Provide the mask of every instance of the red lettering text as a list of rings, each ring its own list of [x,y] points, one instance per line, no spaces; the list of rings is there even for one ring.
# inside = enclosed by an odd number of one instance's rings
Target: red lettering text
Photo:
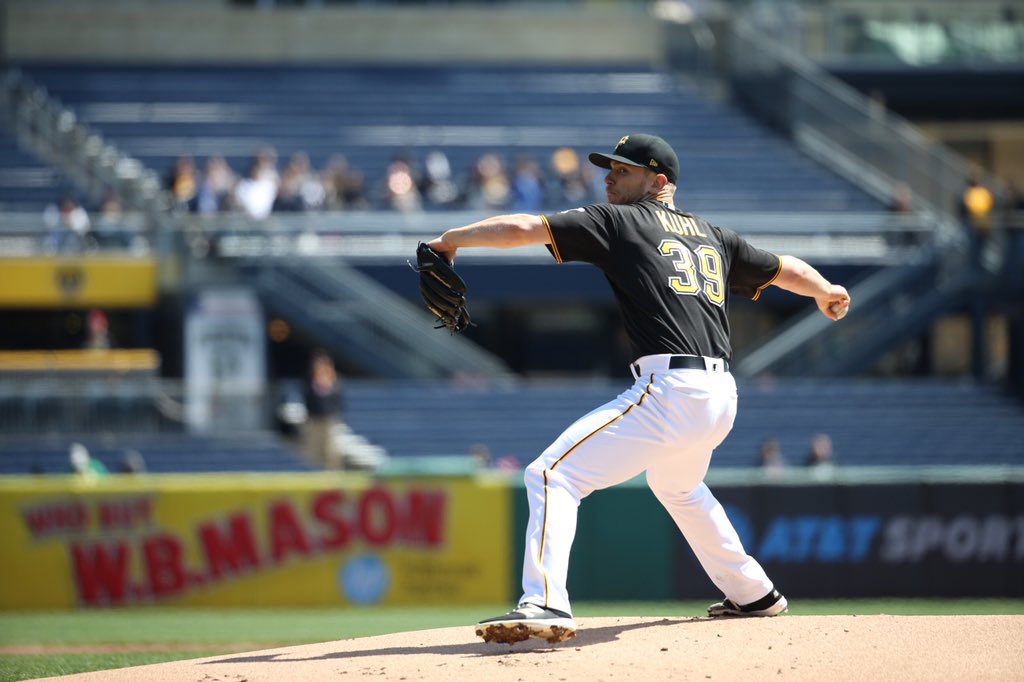
[[[242,513],[228,518],[226,528],[215,522],[201,524],[198,529],[201,546],[204,553],[209,574],[215,578],[221,578],[226,571],[237,574],[245,570],[258,568],[260,562],[253,534],[250,518]]]
[[[287,502],[283,501],[273,504],[270,508],[270,546],[271,555],[276,562],[283,562],[289,554],[295,553],[307,555],[311,552],[309,542],[292,506]]]
[[[326,526],[327,531],[321,539],[321,545],[324,550],[339,549],[343,547],[349,542],[350,536],[349,527],[342,514],[342,509],[345,501],[344,494],[340,491],[331,491],[317,495],[313,503],[313,513],[315,518]]]
[[[386,490],[377,488],[367,491],[361,498],[359,502],[359,526],[362,537],[371,545],[385,545],[390,543],[395,536],[396,528],[396,511],[394,501],[390,493]]]
[[[87,523],[87,514],[85,506],[82,502],[76,500],[62,503],[49,503],[22,510],[22,515],[32,537],[37,539],[44,536],[64,532],[73,532],[80,533],[85,530]]]
[[[74,579],[80,600],[85,604],[90,606],[123,604],[128,591],[128,547],[125,542],[119,541],[108,544],[99,543],[87,544],[72,543],[70,547]]]
[[[443,493],[429,491],[413,490],[409,492],[405,523],[402,535],[404,540],[411,544],[421,545],[432,547],[438,546],[443,541],[444,527],[445,497]]]
[[[105,530],[130,529],[135,527],[149,524],[151,520],[152,500],[148,497],[138,497],[102,502],[99,506],[99,519],[101,528]]]
[[[186,585],[187,578],[183,562],[183,549],[181,541],[177,538],[169,535],[162,535],[145,538],[142,547],[146,574],[151,594],[156,597],[162,597],[182,591]]]

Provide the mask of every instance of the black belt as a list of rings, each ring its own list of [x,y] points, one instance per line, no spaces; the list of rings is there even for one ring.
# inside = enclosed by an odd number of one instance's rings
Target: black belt
[[[706,369],[705,359],[699,356],[679,355],[674,355],[669,360],[669,369]],[[729,364],[727,360],[722,359],[723,372],[729,372]],[[639,374],[640,368],[638,363],[634,363],[635,371]]]

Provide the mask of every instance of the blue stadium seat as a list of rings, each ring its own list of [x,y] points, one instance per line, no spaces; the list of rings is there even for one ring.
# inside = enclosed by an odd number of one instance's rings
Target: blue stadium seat
[[[885,465],[890,466],[950,464],[1024,465],[1024,406],[990,386],[939,380],[782,380],[741,384],[739,413],[732,434],[714,454],[713,466],[740,467],[755,466],[760,442],[769,436],[779,440],[785,460],[792,466],[802,465],[812,436],[822,431],[832,438],[837,462],[843,466]],[[513,456],[523,466],[534,458],[571,422],[626,388],[625,383],[526,385],[510,388],[477,389],[413,384],[379,384],[348,381],[345,418],[350,427],[386,449],[393,458],[426,455],[464,455],[477,443],[486,445],[494,457]],[[458,417],[438,425],[437,405]]]
[[[255,472],[292,472],[311,471],[311,467],[273,434],[235,435],[219,437],[167,433],[134,436],[123,435],[116,438],[116,444],[111,444],[112,437],[95,436],[76,438],[7,437],[0,441],[0,474],[69,473],[69,447],[73,439],[85,445],[92,457],[99,460],[112,472],[116,472],[128,452],[135,451],[142,455],[149,473]]]
[[[17,211],[38,212],[40,216],[39,229],[43,233],[42,211],[47,205],[55,204],[61,195],[68,193],[74,195],[71,184],[52,168],[20,147],[10,131],[0,124],[0,211]]]
[[[881,209],[880,203],[798,153],[791,144],[728,104],[711,100],[667,72],[606,67],[339,67],[240,66],[236,67],[27,65],[25,72],[126,152],[164,176],[179,154],[192,154],[199,162],[214,154],[224,155],[236,172],[244,172],[251,154],[262,144],[273,145],[281,157],[304,150],[317,168],[338,152],[366,174],[369,187],[378,184],[388,163],[399,153],[421,159],[432,149],[445,151],[457,176],[463,176],[482,153],[497,152],[508,163],[524,152],[543,164],[554,149],[564,144],[581,151],[610,148],[624,131],[658,132],[678,149],[681,165],[681,202],[692,210],[837,211]]]

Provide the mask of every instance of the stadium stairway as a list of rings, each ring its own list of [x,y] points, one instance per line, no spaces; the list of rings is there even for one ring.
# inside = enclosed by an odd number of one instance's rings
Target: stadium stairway
[[[365,367],[372,367],[379,376],[391,378],[424,378],[449,376],[455,368],[493,378],[508,377],[511,373],[501,359],[459,336],[439,335],[434,329],[434,317],[343,262],[323,263],[314,259],[294,259],[280,258],[259,262],[247,262],[240,270],[257,291],[268,311],[288,319],[291,324],[321,345]]]
[[[790,466],[802,464],[813,435],[824,432],[832,438],[837,464],[856,466],[991,465],[1024,464],[1024,406],[990,386],[954,381],[810,380],[787,379],[740,383],[739,413],[732,433],[714,455],[713,466],[754,467],[761,441],[776,437]],[[386,449],[392,460],[421,456],[467,456],[476,445],[485,445],[493,458],[512,457],[521,467],[533,460],[567,425],[628,387],[627,382],[561,383],[490,386],[360,382],[353,380],[346,383],[345,420],[351,428]],[[439,429],[437,411],[442,404],[450,419]]]
[[[271,144],[283,159],[297,150],[308,153],[315,167],[322,167],[331,155],[340,153],[367,176],[369,189],[375,188],[392,158],[406,153],[421,160],[429,150],[445,151],[459,179],[483,153],[499,152],[507,163],[526,153],[543,165],[555,147],[567,146],[583,151],[610,148],[621,135],[633,131],[658,132],[676,147],[682,161],[681,203],[694,211],[880,211],[881,203],[799,153],[790,143],[731,106],[711,100],[667,72],[591,67],[430,67],[149,66],[26,65],[24,71],[118,147],[163,176],[180,154],[193,155],[199,164],[212,154],[224,155],[236,172],[244,173],[254,150]]]

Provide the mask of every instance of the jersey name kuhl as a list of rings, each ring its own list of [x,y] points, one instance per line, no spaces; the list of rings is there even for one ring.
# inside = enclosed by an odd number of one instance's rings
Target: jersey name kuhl
[[[653,354],[680,354],[732,359],[728,314],[729,293],[756,300],[781,271],[780,257],[755,247],[730,230],[717,227],[696,216],[670,208],[667,204],[652,199],[629,205],[597,204],[542,217],[552,235],[549,249],[557,262],[577,261],[590,263],[602,270],[614,291],[635,358]]]

